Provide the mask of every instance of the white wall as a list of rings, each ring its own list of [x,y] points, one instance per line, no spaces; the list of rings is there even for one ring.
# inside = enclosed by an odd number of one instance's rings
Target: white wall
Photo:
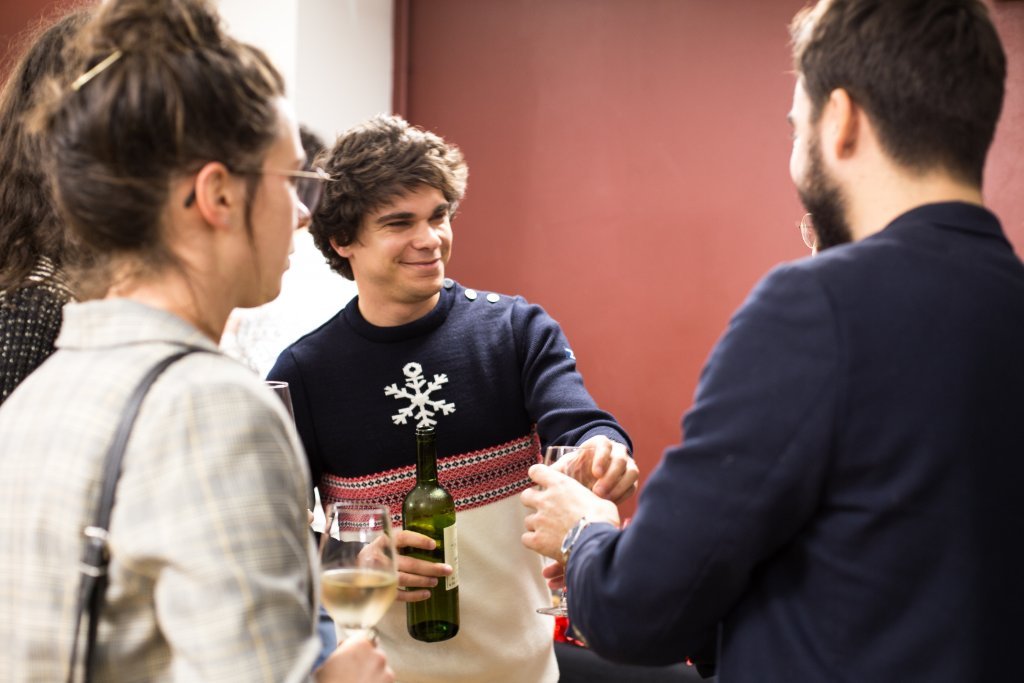
[[[337,134],[357,123],[378,113],[391,111],[393,64],[393,0],[219,0],[218,5],[225,23],[232,35],[263,49],[276,64],[286,80],[289,97],[295,105],[299,120],[321,135],[329,145]]]

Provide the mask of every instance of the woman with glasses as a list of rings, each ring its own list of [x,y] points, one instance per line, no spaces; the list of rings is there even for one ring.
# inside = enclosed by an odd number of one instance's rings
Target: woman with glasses
[[[132,390],[150,369],[182,349],[198,349],[168,367],[146,394],[127,443],[104,545],[110,559],[92,669],[98,680],[298,681],[308,679],[320,646],[314,630],[317,607],[316,560],[308,528],[305,496],[311,485],[297,438],[282,404],[252,372],[217,352],[216,342],[233,307],[261,305],[278,294],[294,228],[309,222],[309,211],[297,198],[295,181],[308,175],[293,114],[283,96],[282,78],[262,53],[222,33],[215,12],[199,0],[107,0],[81,32],[70,77],[58,80],[34,117],[48,141],[50,168],[59,205],[73,234],[99,256],[83,281],[90,300],[68,305],[56,351],[0,409],[0,594],[5,617],[0,621],[0,668],[18,680],[69,679],[84,536],[99,502],[104,456]],[[317,680],[389,682],[393,678],[381,652],[365,640],[346,641],[313,675]]]

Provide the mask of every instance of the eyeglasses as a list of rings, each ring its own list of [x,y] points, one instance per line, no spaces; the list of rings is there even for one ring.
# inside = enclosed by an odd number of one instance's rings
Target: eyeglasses
[[[319,167],[314,167],[311,171],[282,169],[253,169],[245,168],[229,169],[230,173],[241,174],[261,175],[268,174],[296,178],[296,191],[300,199],[311,214],[315,213],[323,193],[324,183],[336,181],[325,170]],[[196,201],[196,191],[194,187],[184,201],[185,208],[189,208]]]
[[[806,213],[802,218],[799,224],[800,232],[804,243],[810,250],[815,251],[817,247],[818,239],[816,231],[813,224],[812,214]]]

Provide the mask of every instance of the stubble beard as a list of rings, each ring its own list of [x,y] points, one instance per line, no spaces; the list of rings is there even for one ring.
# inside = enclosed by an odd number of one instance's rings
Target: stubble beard
[[[828,175],[824,167],[819,138],[815,136],[810,142],[808,157],[808,169],[805,183],[796,189],[801,201],[806,209],[812,216],[815,231],[817,235],[817,249],[820,251],[852,241],[852,235],[846,215],[846,203],[842,191]]]

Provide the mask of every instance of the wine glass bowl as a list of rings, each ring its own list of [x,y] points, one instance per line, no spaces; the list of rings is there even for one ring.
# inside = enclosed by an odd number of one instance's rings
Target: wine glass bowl
[[[592,471],[595,449],[591,446],[549,446],[545,451],[543,463],[574,479],[589,489],[592,489],[597,480]]]
[[[328,511],[326,527],[320,538],[321,590],[322,602],[338,628],[346,637],[359,634],[372,639],[373,629],[394,601],[397,594],[397,570],[396,553],[389,512],[387,507],[343,502],[330,504]]]

